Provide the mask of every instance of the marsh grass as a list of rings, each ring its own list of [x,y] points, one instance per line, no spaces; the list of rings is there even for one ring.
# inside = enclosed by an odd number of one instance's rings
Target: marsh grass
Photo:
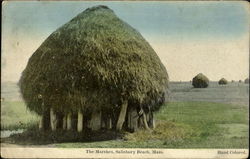
[[[150,132],[146,131],[140,131],[133,134],[125,133],[123,138],[120,136],[103,140],[95,140],[89,141],[77,140],[77,134],[70,132],[64,135],[60,132],[41,134],[35,129],[29,132],[25,132],[22,138],[31,140],[25,144],[34,144],[34,141],[37,142],[37,134],[44,137],[39,140],[48,140],[47,144],[52,143],[57,147],[68,148],[141,148],[249,148],[248,138],[249,140],[248,130],[249,126],[248,119],[248,107],[246,101],[248,98],[248,87],[243,84],[229,84],[224,87],[219,87],[217,83],[213,83],[210,87],[194,93],[192,91],[183,93],[179,92],[175,93],[175,98],[180,100],[162,106],[162,108],[155,114],[156,122],[158,123],[156,129]],[[27,112],[24,102],[4,101],[2,104],[1,123],[8,127],[12,126],[19,128],[18,121],[24,122],[27,121],[28,126],[35,122],[33,116],[29,111]],[[214,97],[221,99],[226,98],[226,101],[231,100],[236,102],[232,103],[239,103],[239,99],[244,104],[238,104],[216,103],[211,100],[215,100]],[[209,96],[209,101],[205,102],[187,102],[187,96],[195,100],[201,99],[201,96]],[[188,88],[188,85],[182,83],[178,85],[177,89]],[[58,137],[57,141],[62,141],[60,142],[55,142],[55,137]],[[70,136],[72,139],[72,135],[75,139],[70,141]],[[186,98],[180,98],[184,94]],[[98,134],[92,137],[97,138]],[[41,145],[47,142],[40,142]]]
[[[56,144],[57,147],[62,147],[66,148],[73,147],[109,147],[146,148],[248,148],[248,110],[246,106],[233,105],[208,102],[174,102],[164,106],[156,115],[158,125],[154,130],[150,131],[141,130],[135,133],[126,133],[123,140],[116,140],[96,142],[86,143],[66,143]]]
[[[167,121],[171,121],[176,123],[180,123],[188,125],[192,128],[196,135],[191,136],[180,146],[184,148],[240,148],[244,148],[248,147],[248,108],[245,106],[234,105],[218,103],[206,102],[174,102],[165,107],[159,111],[156,115],[158,119]],[[171,147],[174,145],[167,145]]]
[[[91,135],[81,134],[69,131],[65,133],[61,131],[52,132],[41,132],[37,129],[37,125],[31,126],[36,121],[31,121],[27,123],[28,130],[20,135],[12,135],[10,142],[15,143],[32,145],[37,144],[49,144],[54,143],[56,147],[63,147],[67,148],[72,147],[78,148],[83,147],[91,147],[116,148],[120,147],[129,148],[248,148],[248,108],[245,106],[206,102],[173,102],[163,106],[155,115],[158,124],[154,130],[150,131],[141,130],[135,133],[118,134],[109,132],[98,132]],[[26,110],[23,103],[19,102],[14,102],[7,112],[11,111],[13,115],[23,112],[25,115]],[[8,124],[12,125],[14,127],[19,128],[18,121],[21,120],[33,119],[31,114],[17,120],[9,120]],[[11,102],[6,102],[10,105],[11,105]]]
[[[167,140],[178,141],[183,140],[190,137],[194,132],[192,128],[190,126],[183,124],[177,124],[173,122],[162,121],[158,121],[156,128],[150,131],[140,130],[134,133],[128,133],[125,135],[125,139],[129,141],[139,141],[139,142],[151,140]]]
[[[4,101],[2,102],[1,103],[1,130],[9,130],[26,129],[31,127],[38,126],[39,116],[36,114],[29,111],[26,107],[24,102],[20,101]]]

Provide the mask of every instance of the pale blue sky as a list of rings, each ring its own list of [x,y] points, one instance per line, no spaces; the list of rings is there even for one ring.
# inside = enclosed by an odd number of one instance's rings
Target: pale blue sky
[[[153,34],[157,36],[164,34],[178,39],[181,36],[186,36],[189,38],[198,38],[196,39],[218,36],[221,38],[234,38],[246,33],[248,30],[247,24],[249,16],[246,11],[246,3],[224,2],[154,2],[75,2],[15,2],[11,2],[3,7],[4,14],[8,20],[4,23],[4,27],[8,28],[7,30],[12,31],[18,29],[26,32],[28,28],[29,33],[44,32],[52,32],[59,26],[67,22],[76,15],[83,11],[87,8],[96,5],[101,4],[109,6],[120,18],[127,22],[141,32],[147,34]]]
[[[208,68],[209,61],[214,65],[216,60],[219,68],[225,61],[225,68],[232,63],[241,63],[240,60],[248,58],[246,51],[249,47],[247,43],[249,34],[249,7],[247,2],[183,2],[179,1],[175,2],[158,2],[153,2],[5,2],[3,5],[3,44],[2,55],[4,63],[3,80],[10,80],[18,81],[21,71],[24,69],[28,59],[35,50],[46,38],[50,34],[62,25],[87,8],[100,4],[106,5],[114,11],[116,15],[136,29],[147,39],[158,54],[166,67],[172,80],[188,80],[197,73],[201,72],[211,74],[211,79],[215,80],[221,76],[237,80],[248,76],[248,61],[243,61],[242,72],[225,74],[226,71],[215,71],[214,67]],[[220,60],[211,57],[207,58],[204,54],[209,54],[208,49],[212,52],[215,48],[216,56],[218,53],[218,58],[222,57],[226,53],[222,49],[231,47],[236,43],[240,43],[229,50],[234,51],[228,54],[233,58],[229,58]],[[188,62],[190,57],[186,54],[192,54],[194,59],[198,59],[202,57],[206,60],[208,60],[208,64],[192,61]],[[8,57],[13,55],[20,60],[20,65],[13,65],[14,57]],[[185,74],[186,69],[190,69],[190,74]],[[236,51],[238,56],[243,57],[236,59],[235,57]],[[172,58],[173,55],[181,58]],[[177,66],[177,64],[183,64],[183,66]],[[182,47],[178,52],[179,46]],[[190,50],[186,52],[185,49]]]

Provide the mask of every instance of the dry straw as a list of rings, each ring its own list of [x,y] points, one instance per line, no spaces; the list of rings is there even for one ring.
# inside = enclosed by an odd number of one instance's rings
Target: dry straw
[[[29,109],[41,115],[47,110],[51,108],[57,113],[65,114],[78,112],[79,108],[83,112],[91,112],[96,111],[111,112],[115,110],[119,110],[124,100],[128,102],[128,107],[143,108],[154,110],[158,109],[165,100],[168,90],[168,73],[155,52],[146,40],[142,37],[140,33],[116,16],[112,10],[105,6],[98,6],[87,9],[65,24],[50,35],[34,53],[29,60],[27,66],[23,72],[19,82],[22,95]]]
[[[208,87],[209,83],[209,80],[206,76],[201,73],[200,73],[194,77],[192,81],[192,85],[196,88],[204,88]]]

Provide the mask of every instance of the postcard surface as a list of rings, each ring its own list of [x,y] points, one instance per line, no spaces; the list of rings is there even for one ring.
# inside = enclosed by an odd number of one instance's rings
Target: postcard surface
[[[8,158],[247,158],[249,154],[249,15],[249,6],[248,2],[218,1],[64,1],[57,2],[49,1],[28,1],[24,2],[4,1],[2,5],[1,94],[1,156]]]

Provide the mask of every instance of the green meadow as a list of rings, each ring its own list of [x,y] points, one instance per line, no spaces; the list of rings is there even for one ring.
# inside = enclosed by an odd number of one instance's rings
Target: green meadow
[[[77,141],[71,142],[62,140],[60,141],[45,142],[55,147],[68,148],[88,148],[155,148],[248,148],[248,138],[249,140],[248,131],[249,124],[248,119],[248,113],[249,85],[242,83],[230,83],[224,86],[220,86],[216,83],[212,83],[208,88],[202,89],[193,88],[189,82],[177,82],[170,84],[171,94],[171,99],[169,103],[164,104],[160,110],[155,113],[156,123],[156,129],[149,131],[141,130],[135,133],[123,132],[123,136],[118,139],[112,139],[96,141]],[[1,102],[1,130],[7,130],[28,129],[35,132],[26,133],[27,139],[37,132],[36,128],[38,124],[38,116],[27,109],[23,101],[19,100],[11,100],[10,97]],[[17,135],[13,135],[8,138],[2,139],[2,142],[11,142],[12,144],[25,144],[16,139],[17,139]],[[25,143],[27,145],[32,145],[39,144],[35,141],[30,141]],[[52,134],[56,136],[60,134],[60,132]],[[45,145],[45,143],[38,143]]]
[[[22,101],[5,101],[1,102],[1,130],[9,130],[26,129],[32,126],[38,125],[38,122],[39,118],[35,113],[31,113],[26,107],[24,102]]]
[[[243,106],[227,104],[207,102],[173,102],[163,106],[163,107],[160,111],[156,113],[157,123],[158,123],[156,129],[150,132],[148,131],[141,131],[134,133],[127,133],[125,136],[125,140],[116,140],[86,143],[64,143],[56,144],[57,147],[75,147],[79,148],[84,147],[99,147],[106,148],[110,147],[143,148],[248,148],[248,111],[247,107]]]

